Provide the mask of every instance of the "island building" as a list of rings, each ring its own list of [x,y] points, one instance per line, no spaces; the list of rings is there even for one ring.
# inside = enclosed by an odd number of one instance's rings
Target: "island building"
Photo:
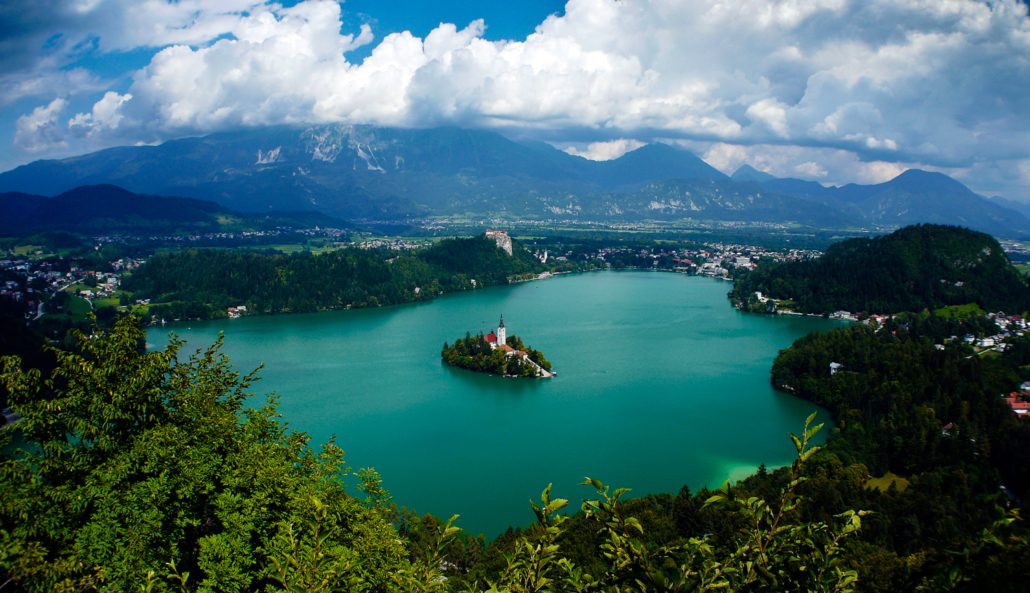
[[[506,343],[506,329],[502,313],[495,332],[488,333],[484,338],[492,350],[500,349],[508,356],[518,356],[526,363],[535,368],[538,376],[543,377],[552,377],[554,373],[546,370],[530,359],[527,353],[513,348]]]
[[[500,347],[504,350],[513,352],[514,350],[506,344],[506,331],[502,313],[496,332],[492,332],[486,335],[485,338],[492,350]]]

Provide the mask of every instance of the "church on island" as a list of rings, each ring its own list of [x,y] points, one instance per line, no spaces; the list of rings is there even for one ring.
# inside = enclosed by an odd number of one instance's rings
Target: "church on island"
[[[505,352],[506,356],[517,356],[521,358],[523,362],[535,368],[538,376],[544,378],[552,377],[557,374],[545,369],[531,359],[527,353],[520,350],[516,350],[506,343],[507,339],[506,330],[502,314],[495,332],[488,333],[484,337],[485,341],[489,344],[491,350],[500,350]]]
[[[457,339],[453,344],[444,343],[441,353],[444,363],[473,371],[511,377],[529,377],[548,378],[557,375],[551,369],[551,364],[541,352],[524,343],[520,337],[514,334],[508,334],[502,314],[497,329],[485,335],[481,332],[477,334],[466,333],[465,337]]]
[[[498,326],[495,332],[488,333],[484,338],[490,346],[492,351],[499,348],[508,353],[512,353],[516,352],[514,349],[506,344],[506,329],[504,324],[503,313],[500,317]]]

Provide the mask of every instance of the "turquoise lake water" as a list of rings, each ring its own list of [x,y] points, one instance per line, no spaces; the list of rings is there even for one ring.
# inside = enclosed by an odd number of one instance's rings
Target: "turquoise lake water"
[[[592,492],[579,484],[588,475],[635,493],[676,492],[685,484],[695,490],[745,476],[761,463],[771,466],[790,462],[794,450],[786,433],[797,432],[814,405],[772,390],[767,377],[777,352],[808,332],[836,327],[839,323],[815,318],[741,314],[726,299],[729,282],[657,272],[595,272],[441,297],[429,303],[388,308],[244,318],[153,329],[148,333],[152,348],[163,344],[170,329],[189,342],[189,348],[205,347],[224,331],[226,352],[241,372],[265,365],[254,392],[279,394],[281,411],[292,429],[308,432],[317,444],[335,434],[351,468],[375,466],[398,504],[446,517],[460,513],[459,527],[493,537],[510,525],[527,525],[533,518],[528,502],[552,481],[555,495],[569,499],[574,507]],[[503,312],[509,336],[514,333],[547,356],[560,376],[547,380],[507,379],[446,367],[440,360],[440,347],[469,331],[492,330]]]

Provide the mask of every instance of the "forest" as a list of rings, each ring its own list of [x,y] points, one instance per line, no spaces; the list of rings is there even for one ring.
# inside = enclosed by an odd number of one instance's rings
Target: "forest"
[[[803,338],[778,358],[772,380],[830,408],[838,422],[824,446],[815,444],[822,426],[799,421],[794,464],[716,490],[629,498],[629,491],[588,477],[578,511],[545,488],[533,506],[537,521],[488,543],[459,531],[460,519],[442,520],[397,508],[374,469],[351,470],[334,441],[315,448],[306,436],[286,429],[272,399],[263,405],[247,402],[255,374],[239,375],[216,345],[187,357],[176,340],[162,350],[145,352],[139,319],[125,317],[112,330],[88,336],[74,331],[75,347],[55,352],[56,364],[48,373],[25,367],[15,358],[5,358],[2,377],[20,421],[21,449],[5,447],[0,472],[0,568],[17,590],[274,591],[1021,591],[1030,559],[1030,538],[1014,507],[1026,491],[1028,431],[991,394],[1027,374],[1030,344],[1021,344],[999,359],[963,358],[964,351],[938,350],[926,339],[853,327]],[[889,470],[899,475],[890,485],[878,484],[873,477]],[[843,361],[845,371],[831,374],[825,357]],[[1003,479],[1013,494],[998,490]]]
[[[1018,513],[1030,491],[1030,422],[1015,416],[1002,398],[1030,379],[1030,337],[1009,337],[1005,350],[979,353],[952,335],[994,335],[999,329],[975,307],[933,309],[920,302],[914,313],[895,316],[880,327],[857,325],[803,337],[778,355],[769,374],[773,386],[826,409],[834,419],[831,428],[800,418],[792,439],[798,455],[790,467],[767,468],[724,488],[640,496],[588,476],[580,505],[552,497],[546,483],[531,504],[536,522],[513,527],[492,542],[460,531],[461,517],[437,518],[400,507],[373,468],[348,468],[340,443],[316,444],[285,426],[274,399],[254,403],[249,390],[258,373],[240,375],[217,344],[190,356],[175,339],[163,349],[147,352],[139,318],[117,318],[112,329],[74,330],[60,349],[24,339],[19,357],[4,357],[0,385],[20,423],[0,435],[0,572],[13,591],[352,591],[627,592],[632,591],[1023,592],[1030,572],[1030,531]],[[378,268],[389,270],[403,257],[413,258],[431,270],[476,269],[462,243],[445,243],[431,258],[402,255]],[[441,352],[464,356],[485,354],[481,337],[469,334]],[[497,252],[492,242],[478,243],[473,261],[487,265]],[[324,256],[273,256],[308,262]],[[201,263],[208,252],[186,252]],[[512,346],[530,351],[513,335]]]
[[[452,346],[444,342],[441,353],[442,358],[447,364],[474,371],[504,376],[527,377],[537,377],[537,371],[533,366],[525,363],[517,356],[508,356],[501,349],[492,349],[481,332],[475,335],[468,333],[462,338],[458,338]],[[547,371],[551,370],[551,362],[547,360],[541,352],[528,346],[515,334],[507,337],[506,343],[517,351],[525,352],[529,359]]]
[[[820,258],[808,261],[776,263],[763,261],[755,271],[737,277],[731,296],[738,306],[746,307],[756,291],[769,297],[790,301],[791,307],[799,312],[819,314],[840,310],[874,313],[895,313],[974,303],[987,310],[1019,313],[1030,309],[1030,289],[1025,278],[1011,266],[998,242],[989,235],[958,227],[935,225],[914,225],[881,237],[848,239],[831,245]]]
[[[177,319],[225,317],[227,307],[243,305],[251,312],[260,314],[315,311],[390,305],[431,299],[441,293],[507,283],[512,276],[542,272],[543,266],[525,250],[517,247],[511,257],[499,249],[493,241],[481,237],[445,239],[422,251],[401,253],[384,250],[343,249],[319,254],[304,252],[289,254],[256,251],[193,249],[156,254],[124,281],[123,288],[138,298],[151,298],[150,313],[159,318]]]

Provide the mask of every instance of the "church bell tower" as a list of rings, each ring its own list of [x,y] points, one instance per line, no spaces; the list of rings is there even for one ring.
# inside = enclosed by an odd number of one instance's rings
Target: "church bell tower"
[[[506,331],[502,314],[500,318],[499,324],[496,332],[497,342],[497,346],[504,346],[506,343]]]

